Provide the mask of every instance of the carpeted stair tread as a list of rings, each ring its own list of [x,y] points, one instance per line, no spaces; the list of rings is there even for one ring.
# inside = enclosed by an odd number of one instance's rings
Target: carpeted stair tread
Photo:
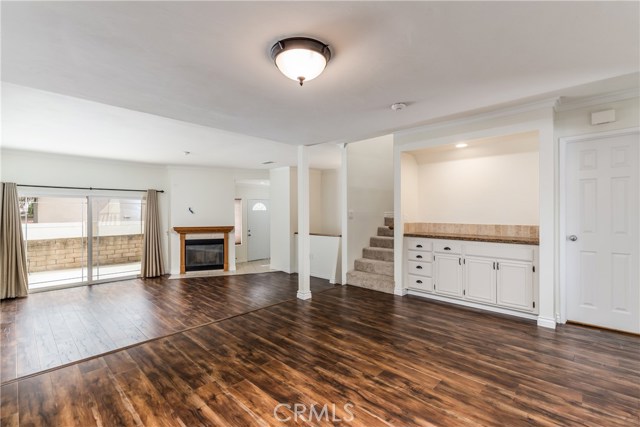
[[[390,229],[391,228],[384,226],[386,227],[378,227],[377,234],[377,236],[384,237],[393,237],[394,235],[394,230]]]
[[[370,273],[378,274],[393,277],[394,273],[394,263],[392,262],[362,258],[355,260],[355,270]]]
[[[376,247],[393,249],[394,247],[394,237],[389,237],[375,236],[370,238],[370,246],[372,247]]]
[[[388,261],[392,262],[394,259],[394,251],[393,249],[373,247],[363,248],[363,258],[371,259],[375,260]]]
[[[347,284],[373,290],[392,294],[394,289],[394,281],[393,277],[358,271],[351,271],[347,273]]]

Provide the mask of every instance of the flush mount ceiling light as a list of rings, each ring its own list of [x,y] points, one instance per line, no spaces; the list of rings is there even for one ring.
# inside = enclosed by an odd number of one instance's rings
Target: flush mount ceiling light
[[[281,40],[274,44],[271,50],[271,57],[274,61],[278,69],[287,77],[298,82],[302,86],[305,81],[309,81],[319,76],[323,71],[331,58],[331,53],[329,46],[315,39],[300,37],[294,37]]]

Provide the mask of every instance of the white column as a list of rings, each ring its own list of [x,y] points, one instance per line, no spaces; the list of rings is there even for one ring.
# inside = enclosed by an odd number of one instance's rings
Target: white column
[[[305,146],[298,146],[298,164],[297,168],[298,178],[298,274],[298,287],[297,298],[305,300],[311,298],[310,281],[310,239],[309,235],[310,213],[309,188],[309,148]]]
[[[347,143],[340,144],[341,150],[341,157],[340,180],[339,189],[340,187],[341,209],[341,254],[341,284],[346,286],[347,282],[346,277],[349,270],[348,259],[348,175],[348,158]]]
[[[543,327],[556,328],[555,312],[556,280],[557,275],[556,254],[556,244],[558,240],[556,232],[556,197],[558,191],[556,176],[558,175],[557,146],[554,136],[553,110],[549,107],[544,118],[540,120],[539,131],[539,264],[538,278],[539,282],[539,313],[537,324]]]
[[[403,279],[404,275],[403,271],[404,239],[404,219],[402,209],[402,153],[399,146],[394,145],[394,235],[394,294],[402,296],[407,295],[407,290],[404,286]]]

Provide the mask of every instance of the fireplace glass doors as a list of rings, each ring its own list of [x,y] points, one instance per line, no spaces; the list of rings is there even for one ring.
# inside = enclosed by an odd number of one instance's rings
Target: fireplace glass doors
[[[224,239],[187,239],[185,242],[185,271],[196,271],[224,269]]]

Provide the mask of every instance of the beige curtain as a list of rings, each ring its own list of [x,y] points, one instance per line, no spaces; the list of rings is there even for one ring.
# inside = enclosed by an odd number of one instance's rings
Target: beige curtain
[[[160,222],[159,218],[158,195],[156,190],[147,190],[147,196],[146,207],[145,228],[143,240],[143,247],[141,273],[142,278],[147,278],[161,276],[164,272]]]
[[[23,240],[16,183],[0,183],[0,299],[28,296],[28,281],[25,244]]]

